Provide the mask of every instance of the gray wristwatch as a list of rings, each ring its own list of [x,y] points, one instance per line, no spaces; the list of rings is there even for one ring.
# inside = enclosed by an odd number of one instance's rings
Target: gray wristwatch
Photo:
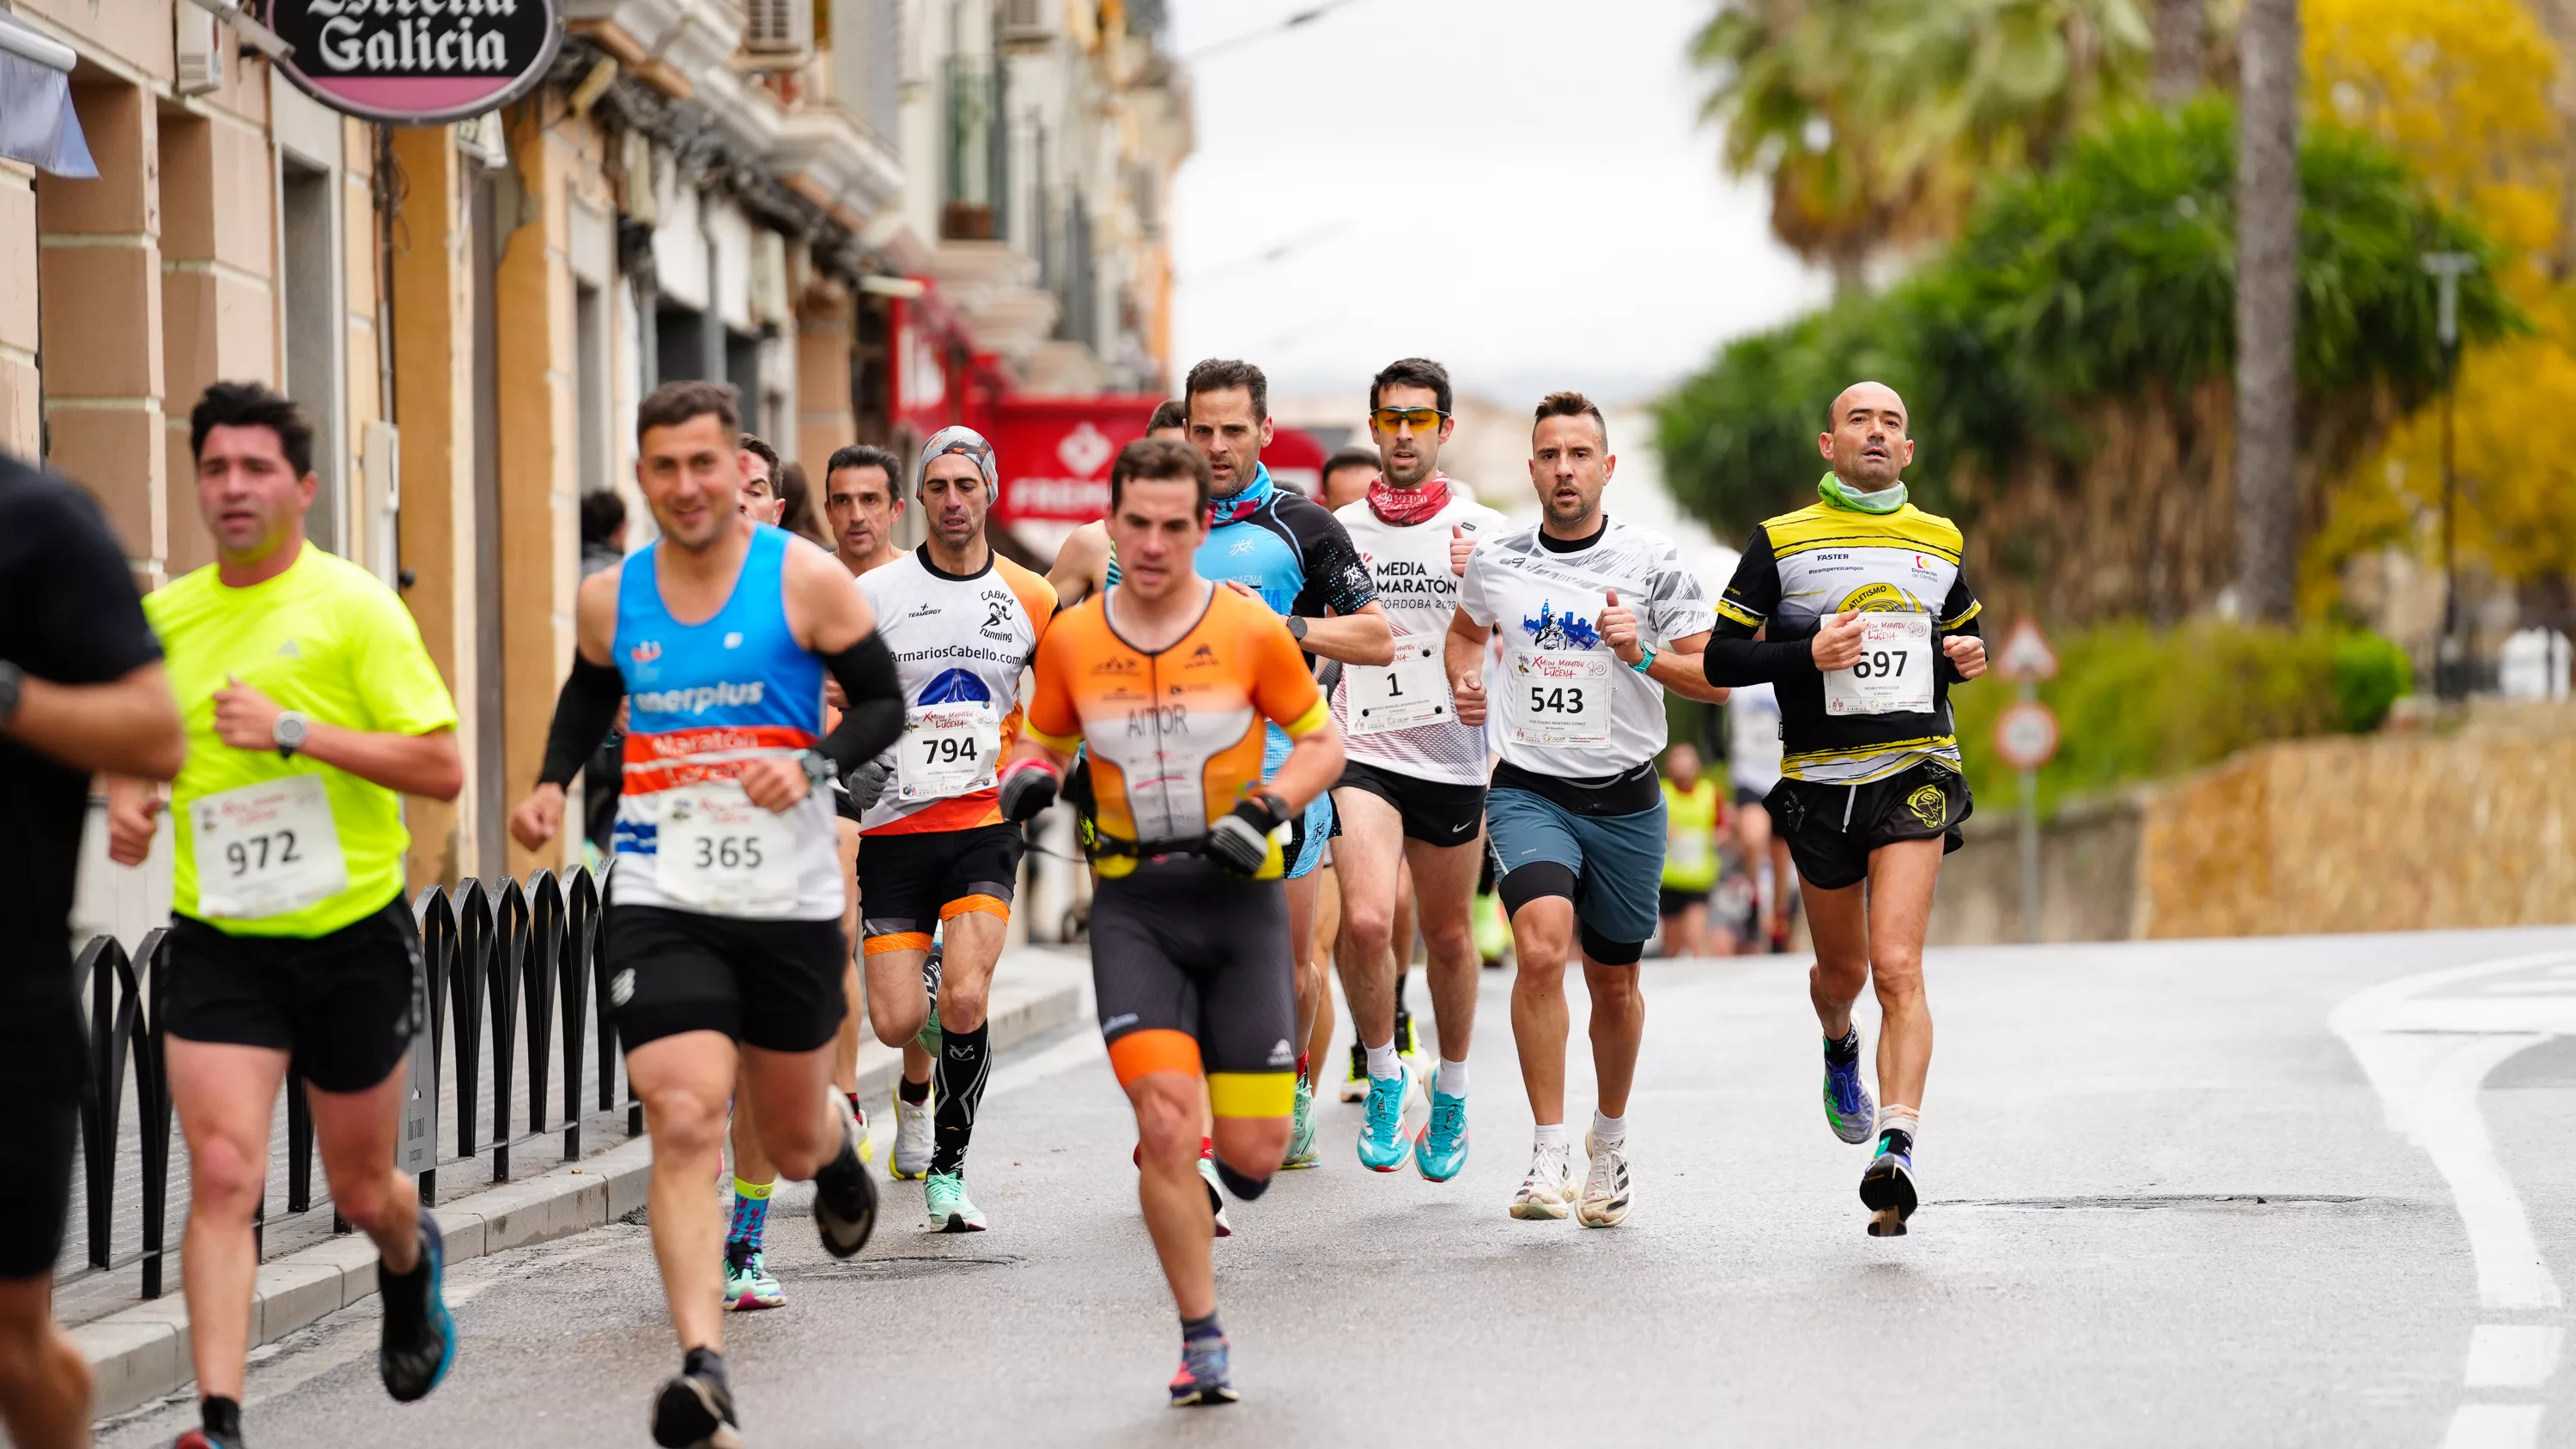
[[[281,759],[290,759],[303,747],[309,738],[310,722],[308,717],[300,711],[290,709],[281,711],[273,725],[272,737]]]
[[[809,778],[810,787],[815,790],[828,790],[838,777],[837,765],[831,758],[816,750],[809,749],[799,753],[799,763]]]
[[[0,728],[5,728],[14,716],[19,704],[24,674],[20,667],[6,660],[0,660]]]

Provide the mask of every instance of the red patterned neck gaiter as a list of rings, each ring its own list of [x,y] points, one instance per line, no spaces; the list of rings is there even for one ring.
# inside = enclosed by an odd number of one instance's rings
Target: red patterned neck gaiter
[[[1449,500],[1450,481],[1444,473],[1437,473],[1417,487],[1401,489],[1390,486],[1382,474],[1371,482],[1366,498],[1371,510],[1382,523],[1397,527],[1416,525],[1430,519],[1443,509]]]

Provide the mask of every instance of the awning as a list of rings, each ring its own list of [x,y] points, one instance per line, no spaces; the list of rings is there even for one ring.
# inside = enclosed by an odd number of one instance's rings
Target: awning
[[[71,99],[67,75],[78,59],[74,50],[0,14],[0,155],[72,179],[94,179],[99,174],[83,135]]]

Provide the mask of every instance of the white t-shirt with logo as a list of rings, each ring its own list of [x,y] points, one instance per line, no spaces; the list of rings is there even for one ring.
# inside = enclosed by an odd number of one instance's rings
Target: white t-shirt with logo
[[[1459,576],[1450,571],[1452,527],[1475,539],[1495,538],[1509,526],[1502,514],[1475,501],[1452,479],[1449,499],[1438,513],[1418,524],[1396,527],[1380,520],[1364,498],[1335,511],[1374,578],[1378,599],[1398,640],[1398,661],[1390,667],[1345,665],[1331,693],[1332,714],[1350,759],[1408,777],[1446,783],[1482,785],[1488,776],[1485,730],[1456,723],[1446,678],[1445,642],[1458,600]],[[1365,715],[1414,721],[1435,708],[1438,719],[1387,729]]]
[[[1605,517],[1601,533],[1581,552],[1555,552],[1545,547],[1536,525],[1500,537],[1477,548],[1460,587],[1458,602],[1473,623],[1496,629],[1502,638],[1502,664],[1489,679],[1489,717],[1497,723],[1491,733],[1505,762],[1542,776],[1595,778],[1632,769],[1661,753],[1667,738],[1662,687],[1618,660],[1601,640],[1596,626],[1611,589],[1638,617],[1640,642],[1655,648],[1714,629],[1715,616],[1699,584],[1668,539]]]
[[[906,731],[892,751],[896,767],[883,793],[862,819],[863,834],[885,834],[966,829],[1000,822],[994,779],[1001,757],[1015,740],[1022,713],[1020,680],[1054,611],[1054,592],[1042,577],[995,553],[977,575],[946,574],[929,564],[926,545],[855,580],[875,614],[877,632],[893,654],[906,708]]]

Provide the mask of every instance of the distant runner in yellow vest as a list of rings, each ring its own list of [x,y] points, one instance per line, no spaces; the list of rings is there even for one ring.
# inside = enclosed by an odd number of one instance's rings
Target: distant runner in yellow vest
[[[1721,818],[1721,799],[1716,783],[1701,774],[1701,762],[1695,746],[1677,742],[1666,751],[1661,789],[1666,803],[1666,842],[1659,897],[1665,957],[1697,957],[1710,955],[1708,900],[1720,874],[1715,838]]]

